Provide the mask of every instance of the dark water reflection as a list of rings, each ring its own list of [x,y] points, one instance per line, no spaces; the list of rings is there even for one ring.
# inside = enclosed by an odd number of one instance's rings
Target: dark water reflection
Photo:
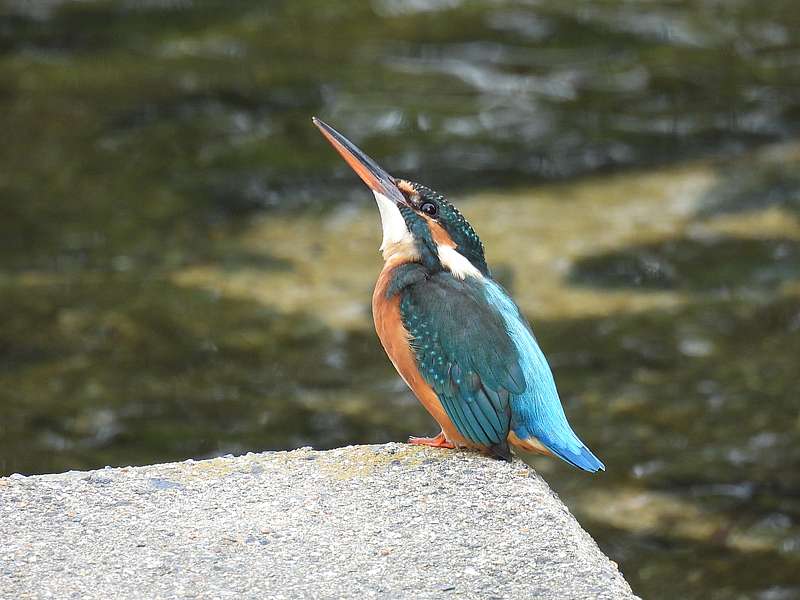
[[[670,289],[687,288],[694,290],[718,290],[730,292],[738,287],[753,288],[777,288],[790,279],[800,279],[800,242],[790,239],[744,239],[732,237],[715,237],[708,239],[670,239],[666,241],[627,247],[623,250],[589,257],[574,266],[573,279],[576,283],[620,287],[636,286],[640,288]]]
[[[430,422],[398,381],[369,328],[369,284],[378,267],[373,251],[376,219],[360,186],[308,123],[312,113],[330,119],[393,170],[458,195],[488,189],[491,200],[473,199],[468,207],[504,280],[513,282],[551,359],[574,425],[611,468],[592,480],[546,460],[540,469],[645,598],[790,598],[800,596],[800,373],[800,152],[788,145],[752,155],[753,147],[797,138],[800,119],[800,6],[795,2],[495,2],[388,0],[370,2],[8,2],[0,3],[0,285],[0,475],[153,462],[252,450],[384,441],[432,431]],[[519,251],[524,248],[556,272],[555,278],[522,266]],[[602,228],[608,239],[568,258],[559,238],[578,249]],[[535,182],[574,181],[556,189],[518,190]],[[658,175],[657,166],[704,164]],[[631,173],[606,180],[586,178],[614,170]],[[644,185],[637,177],[652,170],[657,183]],[[678,202],[663,190],[678,185]],[[543,195],[564,202],[552,210]]]

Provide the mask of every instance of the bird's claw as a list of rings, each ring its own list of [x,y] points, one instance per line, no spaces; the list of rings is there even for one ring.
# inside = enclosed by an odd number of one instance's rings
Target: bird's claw
[[[438,448],[454,449],[455,445],[448,441],[443,432],[440,432],[436,437],[409,437],[408,443],[414,445],[426,446]]]

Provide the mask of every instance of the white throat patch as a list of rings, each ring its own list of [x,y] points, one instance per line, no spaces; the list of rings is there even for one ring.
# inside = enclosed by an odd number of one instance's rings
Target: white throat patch
[[[413,235],[409,230],[399,209],[393,201],[384,195],[373,190],[374,195],[379,209],[381,219],[383,238],[380,248],[385,260],[395,257],[400,256],[407,260],[412,260],[418,258]],[[470,261],[451,246],[443,244],[437,244],[437,250],[440,262],[447,269],[457,278],[463,280],[466,276],[482,279],[483,275]]]
[[[413,244],[413,237],[406,224],[404,219],[397,206],[393,201],[379,192],[373,191],[379,210],[382,224],[383,238],[380,248],[382,252],[387,250],[390,246],[397,245]]]
[[[439,244],[437,248],[439,259],[443,266],[449,270],[455,278],[464,280],[466,276],[482,279],[483,275],[470,261],[451,246]]]

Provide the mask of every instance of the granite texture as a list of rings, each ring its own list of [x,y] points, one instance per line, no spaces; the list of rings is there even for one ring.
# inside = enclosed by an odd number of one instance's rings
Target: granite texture
[[[0,595],[4,598],[383,598],[387,599],[634,598],[616,566],[599,549],[545,482],[522,463],[506,463],[471,453],[390,444],[319,451],[305,449],[157,465],[27,477],[16,475],[0,479]]]

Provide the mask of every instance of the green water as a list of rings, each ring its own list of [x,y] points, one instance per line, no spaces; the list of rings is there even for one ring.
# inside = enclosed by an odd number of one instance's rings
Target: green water
[[[788,1],[562,2],[494,2],[391,0],[368,2],[185,2],[181,1],[27,2],[0,2],[0,367],[0,475],[155,462],[254,450],[377,442],[436,431],[381,352],[368,315],[371,286],[379,270],[377,214],[368,194],[309,123],[315,113],[344,131],[391,170],[451,194],[486,242],[489,261],[531,319],[552,365],[573,426],[607,464],[608,473],[592,478],[545,459],[539,469],[644,598],[800,598],[800,95],[800,4]]]

